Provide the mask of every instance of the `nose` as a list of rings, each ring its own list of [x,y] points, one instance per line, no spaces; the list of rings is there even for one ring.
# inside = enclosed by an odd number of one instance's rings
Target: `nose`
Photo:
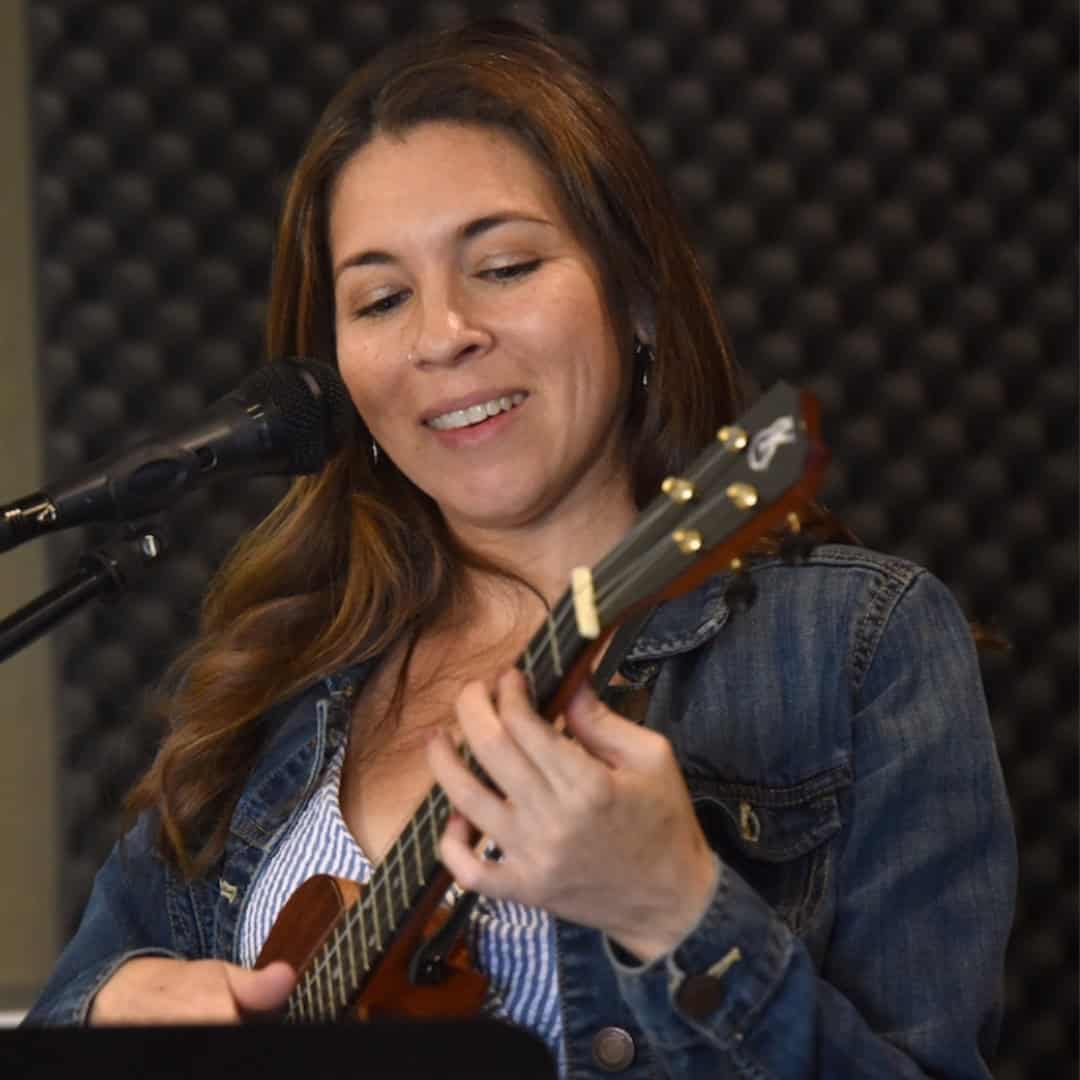
[[[455,366],[490,344],[490,334],[472,317],[466,298],[451,285],[443,285],[436,289],[430,287],[419,294],[414,308],[415,335],[409,351],[410,360],[417,366]]]

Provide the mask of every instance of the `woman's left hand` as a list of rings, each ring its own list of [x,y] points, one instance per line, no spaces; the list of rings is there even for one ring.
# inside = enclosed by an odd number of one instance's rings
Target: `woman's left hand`
[[[626,720],[603,705],[586,683],[571,700],[565,715],[568,739],[532,709],[522,674],[515,669],[500,676],[493,699],[482,682],[467,683],[455,706],[463,738],[500,792],[492,791],[468,769],[446,731],[434,737],[429,748],[429,763],[455,809],[442,839],[439,856],[462,888],[543,908],[560,917],[599,929],[645,963],[674,948],[700,919],[715,889],[716,862],[699,825],[672,749],[665,737]],[[486,860],[476,850],[469,823],[502,849],[500,861]]]

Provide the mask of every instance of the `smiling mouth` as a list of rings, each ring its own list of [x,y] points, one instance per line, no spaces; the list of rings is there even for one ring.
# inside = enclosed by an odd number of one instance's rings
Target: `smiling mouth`
[[[459,410],[449,412],[426,421],[427,426],[437,430],[453,430],[473,426],[483,422],[492,417],[515,408],[523,402],[527,395],[521,391],[508,396],[503,396]]]

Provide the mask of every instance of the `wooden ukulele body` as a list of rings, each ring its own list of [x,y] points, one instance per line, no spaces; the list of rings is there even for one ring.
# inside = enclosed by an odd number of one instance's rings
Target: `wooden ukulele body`
[[[421,1018],[460,1018],[477,1014],[487,991],[488,979],[470,965],[466,943],[459,937],[445,958],[445,978],[434,984],[415,984],[409,976],[410,962],[417,948],[446,921],[446,912],[438,904],[445,891],[430,890],[431,899],[419,906],[390,943],[382,959],[345,1015],[360,1020],[396,1017]],[[363,895],[364,885],[326,874],[312,877],[293,893],[277,918],[257,960],[256,967],[263,967],[276,960],[285,960],[301,974],[315,958],[337,922]]]

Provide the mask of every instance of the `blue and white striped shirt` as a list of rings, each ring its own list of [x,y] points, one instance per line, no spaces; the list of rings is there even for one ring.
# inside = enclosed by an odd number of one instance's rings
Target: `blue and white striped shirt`
[[[513,902],[481,897],[472,913],[467,938],[473,964],[490,979],[484,1012],[531,1030],[546,1041],[558,1060],[561,1056],[561,1024],[553,920],[546,912]],[[366,883],[373,868],[344,822],[340,807],[340,781],[346,748],[343,743],[329,765],[322,784],[312,792],[274,856],[263,867],[250,892],[239,929],[240,963],[252,967],[275,921],[290,896],[308,878],[322,873]],[[459,890],[454,886],[450,898]]]

